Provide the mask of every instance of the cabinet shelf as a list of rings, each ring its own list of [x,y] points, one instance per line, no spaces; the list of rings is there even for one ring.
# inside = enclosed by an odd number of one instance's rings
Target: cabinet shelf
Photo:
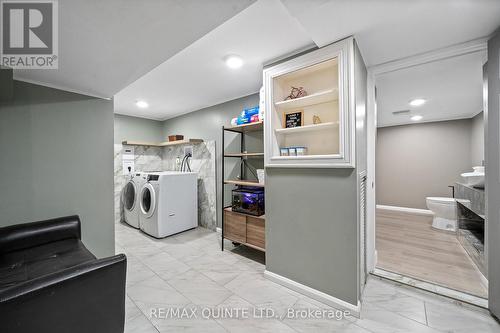
[[[265,185],[256,181],[246,180],[225,180],[224,182],[225,184],[229,184],[243,186],[264,187],[265,187]]]
[[[265,220],[265,215],[256,216],[254,215],[238,212],[232,210],[232,207],[227,207],[223,209],[226,211],[231,212],[237,214],[254,218]]]
[[[262,131],[263,129],[263,120],[258,122],[249,123],[235,126],[224,127],[224,130],[242,133],[256,131]]]
[[[356,125],[362,126],[361,117],[356,117],[356,103],[359,96],[351,93],[357,88],[353,86],[354,76],[359,70],[351,63],[355,57],[355,43],[351,37],[265,68],[263,74],[265,98],[265,145],[264,167],[269,168],[275,167],[304,168],[353,168],[355,160],[355,146]],[[303,87],[310,95],[288,100],[284,100],[294,87]],[[305,151],[299,151],[300,156],[282,156],[286,147],[305,147]],[[298,125],[302,126],[286,128],[287,123],[290,126]],[[315,124],[319,118],[323,123]],[[361,70],[359,75],[363,75]]]
[[[224,250],[224,238],[232,241],[261,251],[265,251],[265,220],[264,215],[260,216],[256,216],[232,211],[231,207],[224,206],[226,203],[224,191],[222,191],[222,236],[221,249]],[[264,152],[247,152],[245,146],[245,139],[248,133],[257,132],[257,134],[263,134],[263,121],[250,123],[236,126],[222,126],[222,144],[223,150],[222,155],[223,159],[222,166],[222,175],[225,176],[225,158],[240,158],[239,164],[240,174],[238,178],[245,178],[247,168],[251,166],[247,164],[247,158],[252,158],[257,160],[264,157]],[[224,150],[225,146],[225,136],[227,132],[231,132],[240,139],[240,152],[227,152]],[[239,186],[259,187],[263,189],[265,185],[255,180],[235,179],[225,180],[223,177],[222,182],[222,187],[227,184]],[[255,150],[262,150],[256,147]]]
[[[124,145],[145,146],[158,147],[163,147],[176,145],[187,144],[198,144],[203,142],[203,140],[201,139],[184,139],[186,140],[181,140],[165,142],[157,143],[146,142],[134,141],[122,141],[123,146]]]
[[[276,134],[286,134],[304,132],[311,131],[315,131],[329,129],[340,126],[338,122],[328,122],[324,123],[316,124],[302,126],[287,128],[279,128],[275,129]]]
[[[338,100],[338,89],[333,88],[323,91],[322,91],[306,96],[288,100],[276,102],[275,105],[276,109],[280,109],[284,110],[302,108],[314,105],[319,104],[330,102]]]
[[[254,157],[256,158],[265,156],[264,155],[264,153],[227,153],[223,156],[226,157],[244,158],[247,157]]]

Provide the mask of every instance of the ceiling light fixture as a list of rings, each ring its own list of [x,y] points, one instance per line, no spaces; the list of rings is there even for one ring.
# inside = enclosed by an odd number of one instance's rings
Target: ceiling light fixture
[[[410,118],[412,121],[418,121],[422,120],[423,117],[420,115],[415,115]]]
[[[426,100],[421,98],[416,98],[418,99],[414,99],[409,102],[409,105],[416,107],[420,106],[426,103]]]
[[[142,109],[148,108],[149,104],[145,101],[141,100],[137,100],[139,101],[136,101],[136,106]]]
[[[229,55],[225,57],[225,62],[228,67],[232,69],[236,69],[241,67],[243,65],[243,61],[241,57],[237,55]]]

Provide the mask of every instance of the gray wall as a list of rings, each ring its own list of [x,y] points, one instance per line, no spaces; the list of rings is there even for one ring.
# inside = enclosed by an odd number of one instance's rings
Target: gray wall
[[[358,206],[358,173],[366,169],[366,123],[364,114],[366,106],[366,70],[360,54],[356,49],[355,58],[355,103],[352,107],[352,112],[359,112],[356,135],[356,152],[359,158],[355,168],[335,169],[308,169],[266,168],[266,270],[282,276],[357,306],[361,291],[359,278],[360,260]]]
[[[481,112],[472,118],[471,125],[471,162],[472,166],[479,166],[483,165],[484,157],[484,148],[485,150],[484,141],[484,114],[485,113]]]
[[[181,134],[188,138],[197,138],[205,140],[215,140],[217,159],[216,163],[217,173],[217,217],[218,225],[220,228],[222,216],[221,204],[222,190],[222,144],[221,140],[222,136],[222,126],[229,126],[232,118],[237,117],[244,108],[259,105],[259,94],[254,94],[187,114],[164,121],[163,132],[165,136],[172,134]],[[262,132],[257,132],[247,135],[246,147],[247,151],[263,152]],[[226,152],[239,152],[240,148],[240,137],[236,134],[226,133],[225,146]],[[239,172],[238,159],[226,159],[225,170],[225,179],[234,178]],[[225,191],[226,205],[230,204],[230,194],[231,186],[225,186]],[[262,159],[260,162],[254,161],[256,167],[263,167]]]
[[[12,69],[8,69],[1,66],[0,67],[0,103],[9,101],[12,99],[13,95],[13,71]]]
[[[120,144],[126,140],[149,142],[160,142],[167,141],[166,137],[163,133],[163,123],[164,122],[129,116],[115,114],[114,119],[114,140],[115,144]]]
[[[356,173],[355,169],[290,169],[266,168],[266,270],[270,271],[353,304],[357,304],[358,296],[358,236],[356,202],[357,202]]]
[[[472,170],[471,153],[471,119],[426,123],[379,128],[377,132],[376,161],[376,176],[377,186],[376,190],[377,204],[414,208],[427,209],[425,199],[429,196],[440,196],[451,197],[451,191],[448,186],[461,179],[460,174]]]
[[[497,257],[500,253],[500,212],[498,203],[500,202],[500,181],[499,177],[500,171],[499,129],[500,119],[500,30],[497,30],[493,36],[488,42],[488,60],[486,73],[488,89],[488,99],[485,103],[486,145],[485,151],[486,163],[486,204],[487,240],[486,247],[488,262],[489,298],[489,307],[491,312],[498,318],[500,318],[500,262]]]
[[[12,101],[0,103],[0,154],[2,162],[0,168],[0,226],[4,226],[67,215],[78,214],[82,220],[83,241],[92,252],[100,257],[114,254],[113,181],[113,102],[35,85],[14,80],[14,97]]]

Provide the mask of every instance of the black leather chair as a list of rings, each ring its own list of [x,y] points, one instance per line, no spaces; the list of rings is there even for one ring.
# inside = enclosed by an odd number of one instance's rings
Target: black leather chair
[[[80,220],[77,215],[55,219],[0,228],[0,333],[46,333],[122,333],[124,329],[125,308],[126,257],[122,254],[98,260],[81,242],[81,233]]]

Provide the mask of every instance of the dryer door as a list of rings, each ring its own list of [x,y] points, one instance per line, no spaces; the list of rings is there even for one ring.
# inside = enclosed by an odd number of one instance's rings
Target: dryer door
[[[156,194],[154,188],[150,183],[146,183],[143,187],[141,192],[140,199],[140,204],[142,213],[148,218],[151,217],[154,213],[156,206]]]
[[[123,190],[122,195],[122,200],[124,208],[128,211],[132,211],[134,208],[136,204],[137,189],[136,185],[132,180],[128,181]]]

